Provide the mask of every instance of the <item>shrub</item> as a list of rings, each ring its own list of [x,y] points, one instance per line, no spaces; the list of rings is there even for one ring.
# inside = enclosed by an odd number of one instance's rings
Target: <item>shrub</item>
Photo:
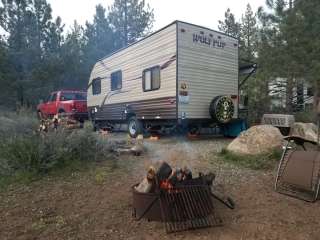
[[[55,132],[43,133],[37,133],[39,122],[35,114],[27,110],[21,110],[18,112],[8,112],[2,111],[0,115],[0,189],[13,182],[27,182],[31,180],[37,179],[45,174],[52,172],[58,173],[68,171],[80,170],[87,166],[91,166],[92,163],[106,159],[112,159],[113,157],[111,150],[114,144],[107,139],[101,138],[98,134],[94,133],[89,125],[83,129],[71,130],[61,129]]]
[[[305,111],[303,111],[295,113],[295,121],[298,122],[302,122],[307,123],[316,122],[316,115],[314,111],[311,110],[313,109],[308,109]]]
[[[24,110],[25,111],[19,110],[21,111],[17,112],[2,111],[0,115],[0,139],[15,135],[26,135],[31,134],[36,130],[38,125],[38,121],[35,114],[30,111]]]
[[[49,133],[45,135],[33,134],[29,136],[23,135],[14,136],[4,139],[0,143],[0,156],[2,164],[12,172],[17,171],[39,173],[45,173],[55,169],[58,169],[75,163],[75,162],[83,164],[101,159],[109,152],[106,145],[94,135],[94,133],[83,130],[78,130],[80,131],[68,132],[62,131]]]

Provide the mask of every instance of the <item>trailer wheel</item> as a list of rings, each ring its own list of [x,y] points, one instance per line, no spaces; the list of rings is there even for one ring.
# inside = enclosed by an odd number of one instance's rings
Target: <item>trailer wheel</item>
[[[140,120],[139,120],[134,116],[132,117],[130,117],[128,121],[128,132],[129,134],[132,138],[136,138],[139,134],[142,134],[143,130],[142,124]]]
[[[232,99],[226,96],[216,96],[212,101],[210,105],[209,110],[211,116],[216,122],[220,123],[225,124],[231,121],[234,114],[235,108]]]

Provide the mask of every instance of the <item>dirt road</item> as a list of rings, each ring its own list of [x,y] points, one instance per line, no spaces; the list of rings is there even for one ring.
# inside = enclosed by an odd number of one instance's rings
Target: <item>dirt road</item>
[[[151,239],[215,239],[220,240],[239,239],[285,239],[292,240],[297,239],[316,240],[320,239],[320,202],[312,204],[301,201],[278,194],[273,191],[274,171],[256,171],[240,168],[223,163],[217,160],[216,153],[230,141],[220,138],[190,141],[176,137],[172,137],[154,141],[146,141],[147,153],[140,157],[124,156],[100,163],[92,169],[81,172],[74,172],[68,176],[50,177],[26,186],[14,186],[0,193],[0,240],[41,239],[49,240],[54,239]],[[212,171],[217,174],[217,181],[216,186],[232,196],[237,206],[235,210],[230,210],[216,202],[219,213],[223,218],[225,226],[167,235],[161,223],[142,221],[138,222],[132,219],[130,187],[141,180],[145,173],[145,169],[151,164],[155,164],[158,160],[167,160],[173,165],[188,165],[195,172],[201,171],[205,172]],[[122,134],[116,134],[117,138],[126,138]]]

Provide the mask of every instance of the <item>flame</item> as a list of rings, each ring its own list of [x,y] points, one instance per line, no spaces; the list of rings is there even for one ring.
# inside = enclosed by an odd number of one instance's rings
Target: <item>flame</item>
[[[172,190],[173,188],[173,186],[168,179],[161,181],[160,184],[160,188],[166,190]]]

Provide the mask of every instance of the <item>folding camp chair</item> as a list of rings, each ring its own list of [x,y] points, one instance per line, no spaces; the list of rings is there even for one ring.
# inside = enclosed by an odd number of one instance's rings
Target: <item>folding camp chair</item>
[[[309,143],[316,145],[317,143],[312,141],[306,140],[300,137],[294,136],[290,136],[285,138],[288,142],[284,148],[282,156],[279,165],[276,178],[275,185],[275,190],[280,193],[295,197],[306,201],[313,202],[317,200],[319,192],[320,182],[320,152],[313,150],[307,150],[304,143]],[[298,150],[300,146],[304,150]]]

